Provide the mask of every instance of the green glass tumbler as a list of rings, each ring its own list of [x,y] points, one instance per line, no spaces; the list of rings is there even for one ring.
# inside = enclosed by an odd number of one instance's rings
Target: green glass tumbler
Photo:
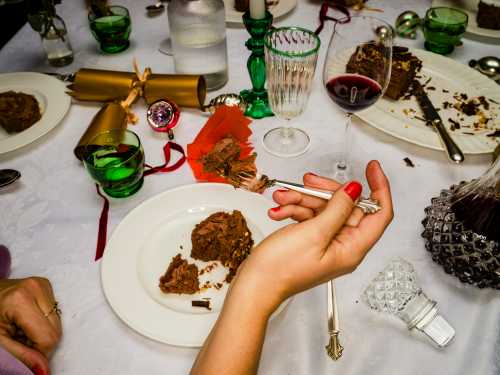
[[[97,134],[86,146],[83,161],[86,168],[90,175],[102,188],[109,196],[117,198],[127,197],[133,194],[139,190],[143,184],[144,159],[144,152],[139,137],[134,133],[128,130],[115,129]]]
[[[468,22],[468,15],[465,13],[457,9],[444,7],[435,7],[428,10],[425,17],[423,29],[425,38],[425,48],[433,52],[441,54],[448,54],[452,52],[456,46],[460,44],[461,39],[466,30]]]
[[[106,16],[98,17],[93,13],[89,13],[88,17],[92,34],[99,43],[101,51],[108,53],[118,53],[128,48],[130,44],[129,39],[131,28],[131,20],[127,8],[120,6],[110,6],[109,10],[111,14]]]

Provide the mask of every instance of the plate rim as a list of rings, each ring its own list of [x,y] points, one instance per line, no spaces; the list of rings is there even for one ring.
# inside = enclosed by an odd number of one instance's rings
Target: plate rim
[[[412,138],[391,130],[386,126],[380,124],[382,123],[375,118],[379,116],[379,101],[374,107],[355,113],[357,117],[371,126],[395,138],[400,139],[412,144],[429,149],[440,151],[445,151],[441,143],[436,132],[429,130],[429,134],[434,134],[433,139],[439,142],[427,143]],[[494,97],[500,101],[500,91],[495,82],[473,69],[457,61],[445,56],[440,55],[424,50],[416,48],[409,48],[410,52],[418,56],[424,56],[431,59],[439,61],[442,63],[451,64],[458,69],[462,69],[477,80],[481,81],[481,87],[474,86],[474,89],[482,92],[487,91],[499,92]],[[473,155],[488,154],[494,151],[496,146],[491,146],[493,148],[486,150],[469,151],[471,150],[464,151],[464,154]],[[402,126],[405,124],[398,120]],[[453,139],[454,134],[450,134]],[[491,96],[489,93],[487,96]],[[384,98],[383,100],[388,100]]]
[[[0,73],[0,91],[1,89],[2,81],[18,77],[32,80],[29,85],[25,85],[31,90],[37,90],[46,97],[47,105],[39,121],[29,128],[22,132],[11,135],[6,138],[0,140],[0,155],[6,154],[29,145],[44,136],[60,124],[70,109],[71,103],[71,98],[66,93],[67,86],[61,81],[54,77],[38,72],[10,72],[10,73]],[[51,96],[47,94],[47,91],[52,89],[59,90],[57,97],[51,99]],[[33,82],[40,82],[40,80],[50,83],[51,87],[47,89],[48,84],[39,84],[33,85]],[[53,122],[44,117],[50,115],[54,117]],[[50,106],[51,103],[57,104]],[[35,77],[37,81],[32,78]],[[27,131],[31,132],[25,133]]]
[[[146,330],[139,330],[135,324],[127,316],[122,313],[122,309],[117,307],[117,304],[113,302],[113,298],[110,297],[111,291],[106,288],[105,281],[106,265],[110,260],[109,251],[105,251],[104,255],[101,261],[99,275],[100,273],[101,288],[107,303],[115,315],[130,329],[144,337],[160,343],[178,347],[184,347],[197,348],[202,346],[202,344],[193,342],[190,340],[183,340],[182,337],[175,340],[175,342],[162,339],[157,335]],[[197,182],[178,186],[155,195],[145,200],[131,210],[127,214],[118,224],[109,238],[106,247],[110,245],[119,229],[127,224],[128,220],[147,204],[152,204],[156,201],[164,199],[164,197],[176,192],[187,189],[209,187],[223,188],[226,192],[238,190],[230,185],[222,183],[204,182]],[[272,204],[272,201],[260,194],[244,191],[256,198],[268,204]],[[279,314],[289,303],[291,299],[288,299],[278,308],[271,318]],[[285,225],[291,222],[288,220],[283,222],[274,222],[280,227]],[[173,311],[174,314],[184,315],[177,311]],[[216,314],[215,312],[210,315]]]

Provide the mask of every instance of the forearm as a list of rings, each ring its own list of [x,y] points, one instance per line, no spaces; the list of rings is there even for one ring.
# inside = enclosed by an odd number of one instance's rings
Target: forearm
[[[192,375],[256,374],[258,366],[268,320],[270,313],[259,304],[257,294],[243,284],[238,284],[237,280],[233,280],[234,284],[229,293],[218,319],[197,358],[191,371]]]

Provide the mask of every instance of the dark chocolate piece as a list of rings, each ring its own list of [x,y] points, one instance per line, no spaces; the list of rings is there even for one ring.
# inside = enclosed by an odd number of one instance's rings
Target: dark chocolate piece
[[[212,310],[210,305],[210,301],[208,300],[192,300],[192,307],[201,307],[205,308],[210,311]]]
[[[407,157],[406,156],[403,160],[405,161],[406,165],[406,166],[414,168],[415,166],[411,159]]]

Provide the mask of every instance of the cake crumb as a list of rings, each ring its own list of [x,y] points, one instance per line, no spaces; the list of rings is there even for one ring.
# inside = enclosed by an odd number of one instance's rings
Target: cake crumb
[[[415,166],[415,165],[411,159],[407,157],[406,157],[403,159],[406,164],[406,166],[414,168]]]

